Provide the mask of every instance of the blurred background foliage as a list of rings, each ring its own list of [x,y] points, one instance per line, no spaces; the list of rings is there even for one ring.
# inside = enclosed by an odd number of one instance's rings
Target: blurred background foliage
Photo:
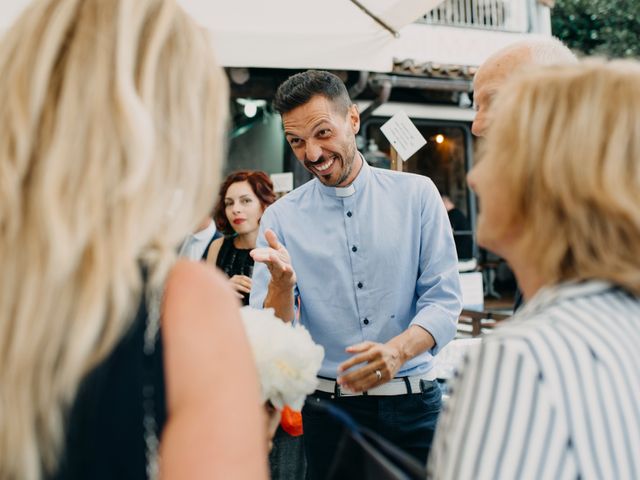
[[[555,6],[552,10],[551,17],[553,34],[575,51],[588,55],[597,55],[612,58],[624,58],[631,57],[640,58],[640,0],[556,0]]]

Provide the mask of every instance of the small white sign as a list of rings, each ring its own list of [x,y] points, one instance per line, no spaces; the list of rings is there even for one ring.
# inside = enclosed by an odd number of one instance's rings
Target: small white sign
[[[460,283],[462,292],[463,308],[471,310],[480,311],[484,311],[484,294],[482,272],[467,272],[459,274]]]
[[[428,142],[425,139],[414,125],[405,112],[401,111],[392,116],[381,128],[382,132],[403,161],[407,160],[423,146]]]
[[[274,186],[274,190],[276,193],[287,192],[293,190],[293,172],[286,172],[284,173],[271,174],[270,177],[272,181]]]

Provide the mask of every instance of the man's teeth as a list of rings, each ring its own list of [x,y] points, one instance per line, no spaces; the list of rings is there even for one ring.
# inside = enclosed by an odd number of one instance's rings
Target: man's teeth
[[[334,160],[335,159],[332,159],[322,165],[316,167],[316,170],[320,171],[324,171],[326,170],[333,164]]]

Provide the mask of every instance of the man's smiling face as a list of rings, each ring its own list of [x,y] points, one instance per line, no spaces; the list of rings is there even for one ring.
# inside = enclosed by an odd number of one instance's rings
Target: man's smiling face
[[[349,185],[355,178],[359,170],[359,166],[362,161],[357,153],[355,135],[358,131],[360,122],[357,108],[353,105],[345,110],[322,95],[316,95],[306,103],[282,115],[283,122],[286,138],[296,157],[306,169],[327,186],[338,187]]]

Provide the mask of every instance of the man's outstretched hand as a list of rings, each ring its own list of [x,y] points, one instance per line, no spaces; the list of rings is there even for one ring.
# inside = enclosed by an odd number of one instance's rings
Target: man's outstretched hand
[[[276,287],[280,289],[291,289],[296,283],[296,276],[292,266],[289,254],[285,247],[279,241],[275,233],[271,230],[265,230],[265,238],[269,246],[253,249],[250,253],[254,261],[264,263],[268,268],[271,275],[271,283]]]

